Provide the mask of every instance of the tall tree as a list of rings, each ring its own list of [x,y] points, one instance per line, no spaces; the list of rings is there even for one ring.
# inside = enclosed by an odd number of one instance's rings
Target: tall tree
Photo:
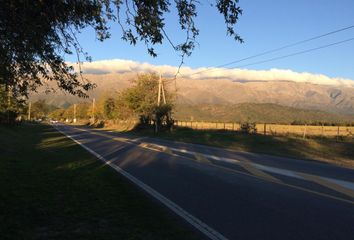
[[[65,54],[76,54],[79,63],[83,60],[90,60],[89,56],[82,48],[76,37],[81,30],[87,27],[92,27],[95,31],[98,40],[102,41],[110,37],[110,30],[107,24],[111,21],[115,21],[122,31],[122,39],[134,45],[139,41],[146,44],[148,53],[153,56],[157,55],[153,46],[167,40],[175,50],[181,53],[182,58],[190,55],[195,45],[196,38],[199,32],[194,20],[197,15],[197,6],[200,2],[196,0],[154,0],[150,1],[142,0],[125,1],[121,0],[58,0],[54,1],[44,0],[1,0],[0,8],[0,85],[10,86],[14,95],[28,95],[29,91],[34,90],[39,86],[46,86],[48,91],[54,90],[48,82],[55,82],[58,88],[82,97],[86,97],[86,91],[95,86],[82,77],[81,71],[77,72],[65,62]],[[238,5],[238,0],[215,0],[214,6],[223,16],[225,20],[227,33],[242,43],[241,38],[236,34],[234,27],[242,11]],[[185,32],[186,36],[185,41],[175,44],[165,31],[165,15],[169,13],[172,8],[176,9],[181,30]]]
[[[130,110],[136,115],[134,116],[139,117],[141,125],[148,125],[152,121],[157,121],[157,123],[160,127],[163,125],[167,125],[171,126],[171,113],[173,105],[173,95],[169,91],[165,91],[166,102],[159,105],[157,103],[158,90],[159,82],[159,77],[155,74],[146,74],[140,75],[133,81],[133,86],[125,90],[121,93],[119,102],[122,106],[117,105],[118,112],[120,108]]]

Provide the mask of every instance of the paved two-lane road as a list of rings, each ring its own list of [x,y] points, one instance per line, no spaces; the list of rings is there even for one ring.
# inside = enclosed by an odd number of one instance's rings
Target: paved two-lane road
[[[121,173],[183,218],[204,234],[206,239],[344,239],[354,239],[354,170],[334,166],[329,164],[234,151],[198,145],[147,138],[143,138],[111,132],[57,124],[57,129],[77,142]]]

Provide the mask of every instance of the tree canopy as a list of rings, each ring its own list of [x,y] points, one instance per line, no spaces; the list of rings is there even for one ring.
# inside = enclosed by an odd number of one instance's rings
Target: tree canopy
[[[194,20],[197,15],[197,6],[202,3],[196,0],[154,0],[150,1],[140,0],[125,1],[119,0],[59,0],[55,1],[39,0],[2,0],[0,8],[0,85],[5,86],[7,92],[11,87],[11,93],[15,96],[27,96],[29,92],[35,90],[40,86],[45,86],[48,91],[54,90],[52,82],[56,83],[57,87],[69,93],[83,97],[87,97],[86,91],[96,87],[81,76],[82,71],[77,71],[65,62],[65,54],[76,54],[78,62],[91,60],[78,41],[76,35],[85,28],[91,27],[95,30],[97,39],[102,41],[110,37],[109,22],[113,21],[119,24],[113,25],[121,28],[122,34],[122,39],[134,45],[140,41],[146,45],[148,53],[153,56],[158,56],[153,46],[167,41],[183,57],[191,55],[196,43],[196,38],[199,32]],[[227,33],[238,41],[243,41],[235,31],[234,27],[242,11],[238,5],[238,0],[215,0],[211,5],[216,8],[225,19]],[[184,42],[174,44],[165,31],[165,15],[169,13],[172,8],[176,9],[181,30],[187,35]]]
[[[171,118],[170,120],[171,112],[173,107],[174,97],[172,93],[166,89],[165,89],[164,93],[166,98],[166,103],[160,104],[162,105],[157,104],[157,97],[159,85],[158,81],[159,77],[155,74],[144,74],[138,76],[133,82],[132,86],[121,92],[119,99],[118,108],[126,109],[131,112],[139,118],[141,125],[148,125],[152,121],[158,120],[158,125],[170,124]]]

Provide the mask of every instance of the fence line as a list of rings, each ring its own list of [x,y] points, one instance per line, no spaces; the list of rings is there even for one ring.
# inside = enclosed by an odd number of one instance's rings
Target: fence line
[[[302,136],[305,138],[307,136],[338,136],[354,136],[354,126],[340,126],[308,125],[299,125],[275,124],[263,123],[261,124],[256,124],[257,132],[262,134],[269,135],[275,135],[294,134]],[[193,129],[206,130],[217,130],[240,131],[240,123],[221,122],[185,121],[175,120],[175,126],[184,127],[188,127]]]

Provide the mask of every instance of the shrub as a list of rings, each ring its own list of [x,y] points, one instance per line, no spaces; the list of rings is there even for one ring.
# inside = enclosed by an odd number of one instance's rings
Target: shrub
[[[256,123],[245,122],[240,124],[240,132],[244,134],[255,134],[257,132]]]

